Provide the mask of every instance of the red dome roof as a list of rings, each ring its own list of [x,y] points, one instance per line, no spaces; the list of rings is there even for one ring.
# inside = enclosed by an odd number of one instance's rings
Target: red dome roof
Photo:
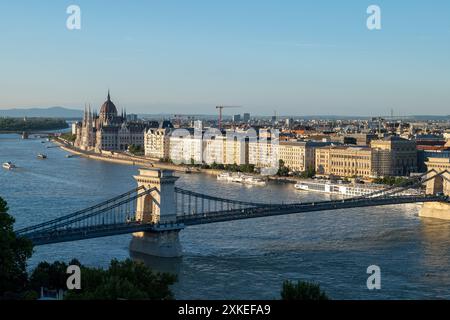
[[[102,106],[100,110],[100,114],[107,115],[112,115],[117,116],[117,109],[113,102],[112,102],[110,98],[110,94],[108,91],[108,95],[107,100]]]

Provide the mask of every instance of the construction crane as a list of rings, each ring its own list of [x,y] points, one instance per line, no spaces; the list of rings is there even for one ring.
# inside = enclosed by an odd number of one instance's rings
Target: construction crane
[[[219,109],[219,130],[222,130],[223,111],[223,109],[234,108],[241,108],[241,106],[216,106],[216,109]]]

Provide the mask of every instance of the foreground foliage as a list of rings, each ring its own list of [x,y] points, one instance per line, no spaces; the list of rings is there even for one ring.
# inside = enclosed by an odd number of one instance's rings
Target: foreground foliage
[[[81,290],[77,290],[67,291],[64,297],[67,300],[167,300],[174,298],[170,288],[177,280],[176,276],[165,273],[155,273],[142,263],[133,261],[129,259],[124,261],[113,260],[108,269],[92,268],[83,266],[76,260],[71,261],[69,265],[78,265],[81,269]],[[30,286],[32,290],[37,291],[42,287],[52,290],[67,289],[66,284],[67,276],[66,272],[68,265],[63,262],[56,262],[52,264],[43,262],[34,270],[30,278]]]
[[[312,301],[329,300],[329,299],[325,292],[321,290],[320,286],[318,284],[301,281],[294,283],[290,281],[284,281],[281,296],[282,300],[306,300]]]
[[[61,290],[66,291],[64,298],[71,300],[116,300],[120,299],[135,300],[166,300],[174,298],[170,288],[177,280],[177,276],[166,273],[155,273],[142,263],[129,260],[121,261],[113,260],[108,269],[91,268],[81,265],[79,261],[73,260],[68,264],[61,262],[48,263],[43,261],[36,267],[29,277],[26,270],[27,260],[31,257],[33,250],[32,243],[26,239],[17,237],[13,229],[14,219],[8,213],[7,203],[0,197],[0,299],[38,299],[42,288],[56,291]],[[69,265],[78,265],[81,270],[81,290],[67,291],[67,280],[70,275],[66,274]]]
[[[17,237],[13,229],[13,227],[15,220],[7,213],[8,209],[7,204],[0,196],[0,299],[7,299],[20,298],[27,286],[28,278],[26,270],[27,260],[31,257],[33,250],[32,243],[28,240],[23,238]]]

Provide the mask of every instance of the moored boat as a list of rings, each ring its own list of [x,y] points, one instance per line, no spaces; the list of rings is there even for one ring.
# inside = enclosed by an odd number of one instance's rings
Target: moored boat
[[[260,178],[250,175],[245,175],[241,173],[236,173],[224,172],[226,173],[222,173],[217,176],[217,180],[243,184],[250,185],[265,186],[267,182],[264,179]]]
[[[250,176],[244,176],[243,179],[242,183],[250,185],[261,186],[265,186],[267,183],[267,181],[261,178]]]

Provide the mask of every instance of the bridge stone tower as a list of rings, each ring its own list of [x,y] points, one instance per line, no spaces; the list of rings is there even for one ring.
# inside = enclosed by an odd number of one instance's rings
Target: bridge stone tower
[[[138,184],[138,187],[143,187],[147,189],[157,188],[152,193],[137,200],[137,205],[136,220],[148,223],[161,223],[176,222],[175,184],[175,182],[179,179],[173,175],[173,171],[156,169],[139,169],[140,174],[134,177]]]
[[[139,169],[139,175],[134,177],[138,184],[138,187],[143,187],[147,190],[155,188],[153,192],[137,199],[136,212],[136,221],[140,221],[143,223],[149,223],[162,224],[176,222],[176,212],[175,183],[178,178],[173,175],[173,171],[156,169]],[[130,251],[136,252],[152,256],[165,257],[178,257],[182,255],[182,250],[178,235],[181,228],[174,225],[173,229],[165,229],[168,231],[154,232],[141,232],[133,234],[133,238],[130,244]]]
[[[426,189],[426,194],[443,194],[450,197],[450,159],[446,158],[429,158],[427,165],[428,170],[431,171],[428,176],[431,178],[437,174],[442,173],[442,175],[436,177],[427,182]],[[450,203],[442,202],[436,202],[432,203],[425,203],[422,208],[419,215],[423,217],[433,218],[445,220],[450,220]]]
[[[429,172],[428,177],[430,178],[438,174],[442,174],[427,182],[427,194],[433,194],[442,193],[450,197],[450,158],[429,158],[426,164]]]

